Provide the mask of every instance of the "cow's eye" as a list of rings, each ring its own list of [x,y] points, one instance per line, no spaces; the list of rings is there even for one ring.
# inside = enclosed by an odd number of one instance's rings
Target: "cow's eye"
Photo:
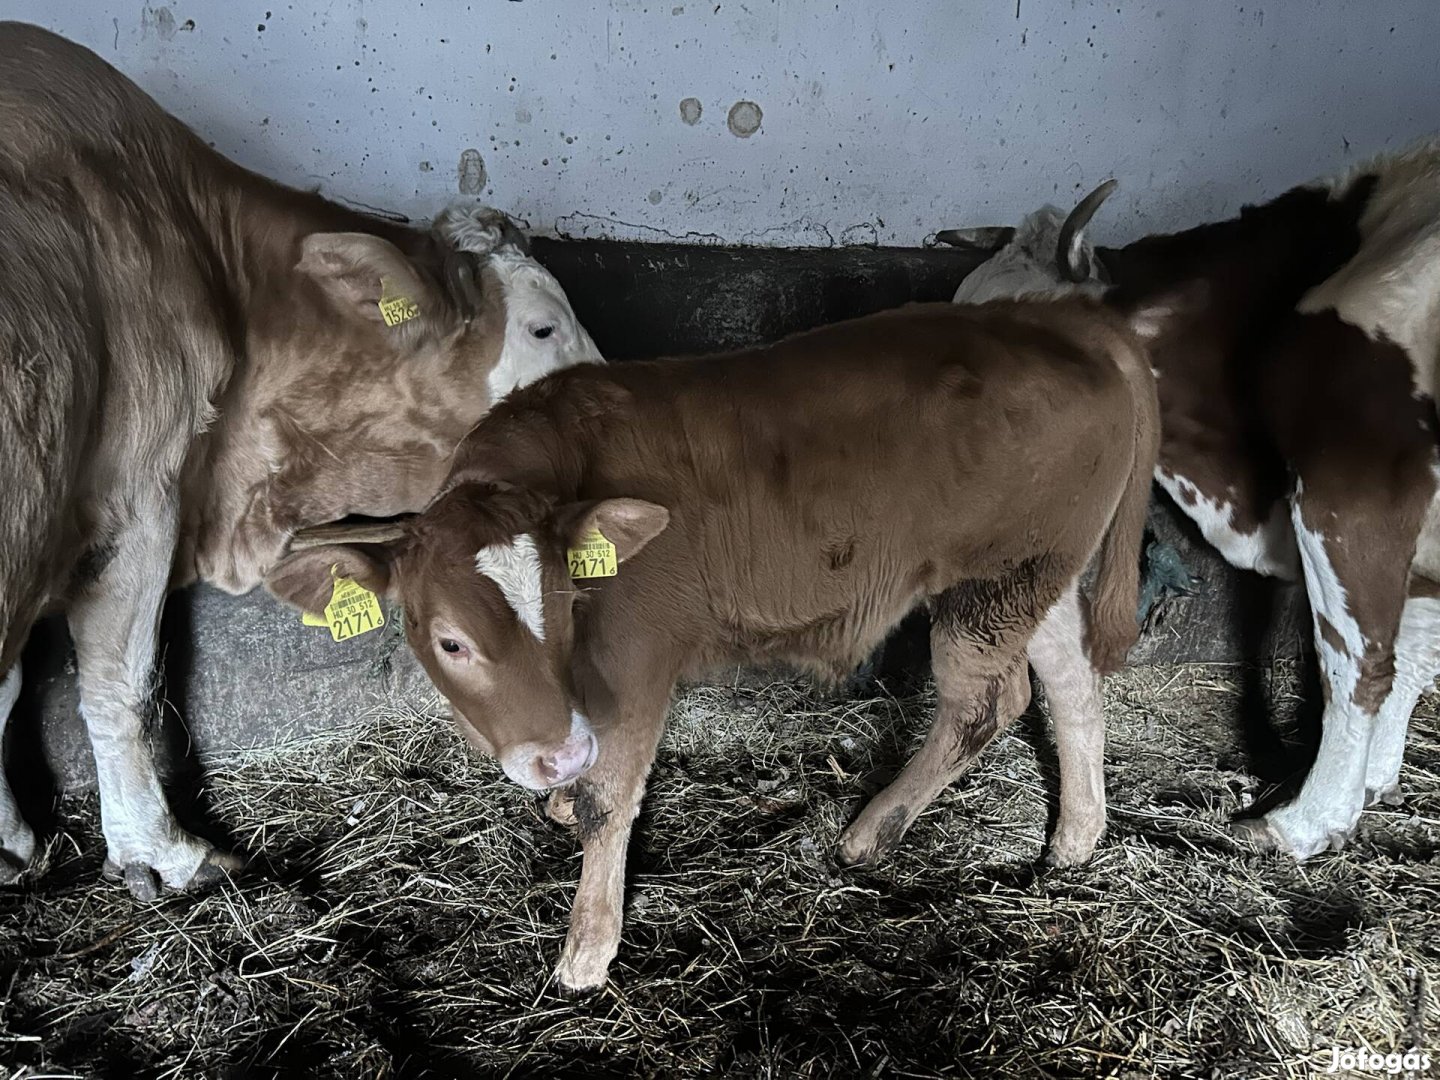
[[[543,339],[547,338],[553,334],[555,328],[551,325],[547,325],[531,329],[532,336],[538,339]]]
[[[446,638],[440,640],[439,644],[441,649],[448,654],[455,655],[462,655],[467,651],[464,645],[453,639]]]

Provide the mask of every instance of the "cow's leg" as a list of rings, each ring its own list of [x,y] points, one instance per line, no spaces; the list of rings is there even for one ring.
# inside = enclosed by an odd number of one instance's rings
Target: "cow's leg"
[[[1395,681],[1376,718],[1368,754],[1365,781],[1365,805],[1400,805],[1403,801],[1399,780],[1409,721],[1419,697],[1440,672],[1440,598],[1429,596],[1413,596],[1406,602],[1395,644]]]
[[[1044,687],[1055,735],[1060,769],[1060,805],[1057,826],[1047,854],[1047,863],[1058,866],[1078,865],[1088,860],[1105,827],[1104,745],[1105,737],[1101,675],[1092,663],[1085,646],[1085,610],[1074,583],[1055,604],[1037,630],[1028,650],[1030,662]]]
[[[844,866],[876,863],[895,846],[915,819],[945,787],[959,778],[986,747],[1029,704],[1030,688],[1024,654],[1013,651],[1002,653],[976,647],[958,638],[939,618],[931,634],[933,669],[938,698],[936,715],[923,744],[894,781],[872,799],[840,838],[837,857]]]
[[[567,938],[555,974],[561,991],[577,995],[601,988],[607,979],[608,969],[617,952],[622,930],[626,855],[632,824],[637,815],[664,723],[669,690],[628,704],[620,703],[616,710],[617,723],[599,724],[600,754],[589,772],[573,785],[573,813],[583,851],[581,874],[573,904]]]
[[[3,758],[0,753],[0,885],[12,884],[28,866],[33,856],[35,842],[33,832],[23,820],[12,790],[5,776]],[[3,747],[6,723],[19,695],[22,679],[20,662],[16,661],[0,682],[0,747]]]
[[[108,848],[107,872],[122,875],[131,892],[145,900],[157,895],[156,876],[168,887],[189,888],[212,883],[237,862],[181,829],[173,817],[157,775],[147,726],[155,711],[154,683],[159,621],[171,569],[176,533],[174,502],[156,500],[158,505],[144,508],[116,539],[113,557],[70,607],[69,622],[78,655],[80,705],[94,753],[101,804],[102,827]]]
[[[1339,849],[1350,835],[1365,804],[1372,743],[1384,752],[1376,768],[1392,784],[1403,749],[1403,731],[1413,699],[1406,676],[1397,678],[1397,652],[1410,568],[1419,527],[1419,512],[1407,512],[1407,503],[1428,502],[1397,492],[1392,513],[1361,502],[1368,491],[1354,488],[1351,494],[1307,487],[1302,476],[1293,500],[1292,512],[1313,619],[1316,646],[1326,697],[1318,755],[1296,799],[1260,818],[1237,823],[1237,833],[1263,847],[1286,851],[1301,860],[1330,847]],[[1393,698],[1394,713],[1380,720]]]

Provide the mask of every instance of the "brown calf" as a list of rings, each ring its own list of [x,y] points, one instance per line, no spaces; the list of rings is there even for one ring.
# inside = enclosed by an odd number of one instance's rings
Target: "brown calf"
[[[0,24],[0,734],[20,690],[19,656],[32,624],[46,610],[65,610],[78,655],[81,704],[95,754],[109,864],[140,895],[212,879],[226,860],[175,824],[156,775],[148,742],[158,618],[168,588],[200,578],[236,593],[255,586],[299,526],[353,514],[387,515],[422,508],[445,478],[454,446],[499,394],[565,364],[599,358],[557,283],[525,254],[523,239],[503,215],[477,208],[442,213],[431,232],[391,224],[260,178],[223,159],[95,54],[33,26]],[[31,859],[35,840],[0,775],[0,885],[13,880]]]
[[[850,671],[915,604],[930,604],[938,714],[921,751],[840,838],[840,860],[853,864],[881,858],[920,813],[1028,703],[1027,657],[1048,689],[1061,762],[1061,811],[1049,858],[1060,865],[1086,860],[1104,828],[1100,672],[1119,663],[1135,635],[1137,551],[1156,444],[1154,382],[1125,324],[1095,304],[1073,301],[1055,304],[913,307],[820,329],[762,349],[709,358],[568,369],[509,397],[465,440],[443,494],[388,545],[332,545],[298,553],[280,564],[266,582],[279,596],[310,610],[328,599],[332,569],[404,601],[407,638],[474,745],[498,756],[509,777],[536,791],[568,787],[586,856],[557,980],[568,991],[600,986],[619,943],[625,849],[676,680],[737,660],[794,663],[829,678]],[[572,581],[567,554],[596,530],[614,545],[619,574]],[[1076,583],[1098,549],[1099,572],[1089,619]]]

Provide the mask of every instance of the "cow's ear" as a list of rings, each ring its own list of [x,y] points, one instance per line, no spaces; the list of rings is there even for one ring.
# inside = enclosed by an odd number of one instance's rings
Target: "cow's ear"
[[[641,500],[628,498],[614,498],[591,503],[574,504],[556,512],[567,546],[576,547],[590,531],[597,530],[616,547],[618,561],[622,562],[634,556],[665,529],[669,522],[669,512],[662,506]]]
[[[306,612],[320,614],[331,601],[336,577],[350,578],[377,595],[389,594],[394,577],[391,572],[392,550],[387,545],[329,545],[310,548],[288,556],[275,566],[265,577],[265,587],[278,598]]]
[[[313,233],[304,238],[297,269],[315,280],[341,309],[365,320],[392,328],[420,325],[439,316],[450,307],[440,292],[393,243],[366,233]]]

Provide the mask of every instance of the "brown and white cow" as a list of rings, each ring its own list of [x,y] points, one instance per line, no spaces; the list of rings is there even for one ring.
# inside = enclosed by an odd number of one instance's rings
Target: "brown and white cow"
[[[138,894],[202,883],[227,861],[175,823],[154,770],[148,740],[158,617],[167,589],[200,578],[236,593],[256,585],[298,527],[351,514],[388,515],[422,508],[441,485],[455,445],[498,396],[555,368],[599,357],[557,283],[526,254],[523,238],[502,214],[476,208],[447,211],[428,232],[391,224],[259,178],[224,159],[92,52],[32,26],[0,22],[0,732],[20,690],[19,654],[33,622],[46,610],[66,610],[79,659],[81,703],[97,766],[108,861]],[[0,775],[0,884],[12,880],[30,861],[35,841]]]
[[[1152,360],[1158,379],[1163,434],[1156,479],[1226,559],[1236,566],[1287,579],[1304,574],[1326,693],[1322,740],[1316,761],[1295,800],[1237,828],[1244,837],[1302,859],[1346,841],[1365,805],[1401,802],[1399,778],[1408,721],[1419,695],[1440,671],[1440,503],[1437,499],[1436,369],[1440,362],[1440,143],[1430,143],[1301,187],[1222,222],[1093,252],[1083,239],[1083,221],[1099,202],[1093,195],[1064,230],[1059,213],[1048,207],[1027,219],[1007,248],[961,283],[956,302],[1080,290],[1103,295],[1122,311],[1144,304]]]
[[[931,303],[838,324],[759,349],[714,357],[568,368],[508,397],[464,441],[441,497],[386,545],[326,545],[290,556],[266,580],[275,593],[310,611],[328,599],[332,568],[403,601],[407,638],[474,745],[497,756],[510,779],[537,792],[567,787],[586,854],[558,980],[569,991],[602,985],[620,938],[625,849],[676,680],[735,662],[788,662],[833,679],[850,671],[918,603],[930,604],[938,713],[922,749],[840,838],[840,860],[858,864],[882,857],[921,812],[1029,702],[1027,658],[1048,690],[1061,764],[1061,810],[1048,857],[1065,865],[1086,860],[1105,826],[1100,672],[1119,664],[1134,637],[1138,550],[1158,435],[1153,380],[1129,326],[1096,302],[1074,300],[966,308]],[[572,582],[566,554],[595,529],[617,548],[618,575]],[[1078,578],[1099,550],[1093,605],[1079,595]]]

